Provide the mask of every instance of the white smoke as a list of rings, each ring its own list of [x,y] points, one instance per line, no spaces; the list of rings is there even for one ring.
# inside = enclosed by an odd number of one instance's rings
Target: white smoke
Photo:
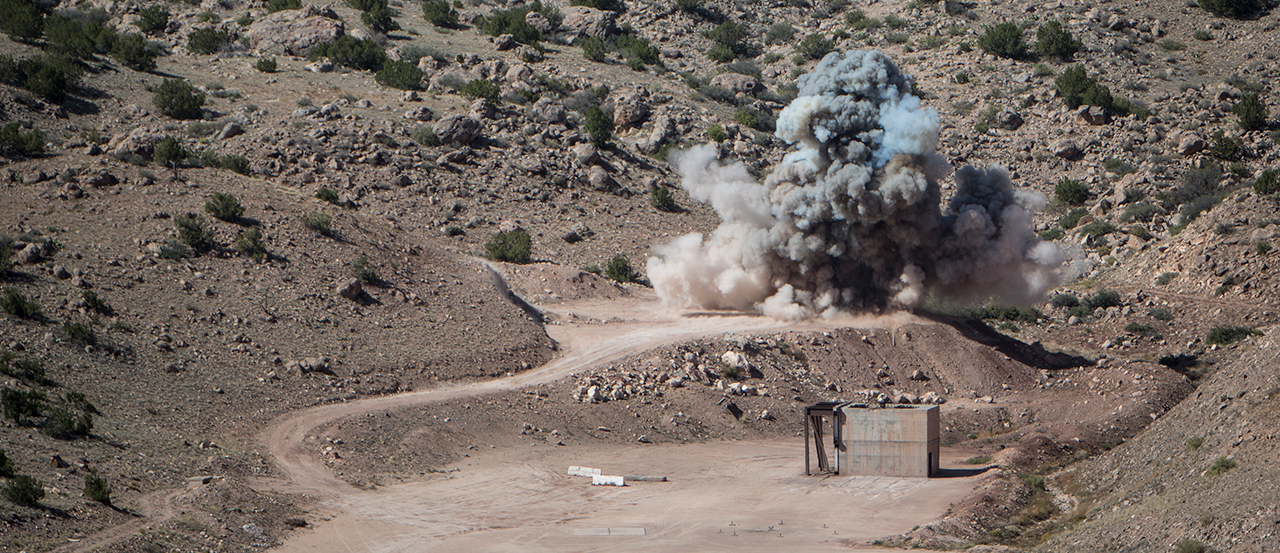
[[[1031,214],[1045,203],[1041,194],[1014,189],[1006,170],[998,166],[983,170],[967,166],[955,172],[956,193],[943,212],[939,182],[951,169],[936,151],[939,115],[910,93],[912,84],[884,54],[876,51],[832,52],[798,82],[800,95],[779,114],[776,136],[796,146],[761,184],[756,182],[741,163],[721,164],[715,145],[697,146],[672,157],[693,200],[711,204],[723,222],[709,237],[692,233],[655,248],[646,268],[654,288],[665,303],[682,307],[755,310],[784,320],[837,315],[853,310],[915,307],[931,293],[943,298],[969,302],[995,297],[1004,302],[1025,304],[1037,300],[1058,281],[1056,271],[1066,257],[1055,245],[1041,242],[1034,233]]]

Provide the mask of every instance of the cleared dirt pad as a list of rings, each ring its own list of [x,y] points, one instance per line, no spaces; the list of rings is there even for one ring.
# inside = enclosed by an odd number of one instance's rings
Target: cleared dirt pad
[[[460,462],[456,472],[343,497],[327,504],[343,513],[286,542],[281,552],[323,551],[384,552],[414,551],[706,551],[710,550],[773,551],[798,548],[804,551],[847,550],[881,536],[910,530],[913,526],[939,518],[974,486],[973,478],[804,477],[801,440],[631,447],[622,450],[602,448],[587,452],[494,452]],[[566,476],[566,469],[573,464],[601,468],[604,474],[668,476],[669,482],[634,482],[623,488],[592,486],[588,478]],[[643,530],[645,535],[575,535],[605,529]],[[944,459],[944,466],[958,467],[959,459]]]

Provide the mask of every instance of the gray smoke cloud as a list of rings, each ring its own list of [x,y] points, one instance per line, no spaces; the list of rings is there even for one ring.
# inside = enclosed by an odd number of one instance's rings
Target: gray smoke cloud
[[[855,51],[829,53],[813,71],[799,78],[799,96],[778,115],[776,136],[795,147],[761,184],[739,163],[720,163],[716,146],[700,145],[672,157],[692,198],[711,205],[723,221],[711,235],[689,234],[654,248],[646,269],[658,295],[668,305],[698,308],[756,310],[777,318],[796,319],[858,311],[916,307],[931,293],[949,300],[972,302],[994,297],[1004,302],[1023,304],[1037,301],[1058,281],[1056,272],[1066,257],[1054,244],[1041,242],[1033,232],[1032,213],[1044,206],[1042,194],[1015,189],[1005,168],[964,167],[954,172],[955,193],[943,211],[939,182],[952,168],[936,151],[940,117],[911,94],[911,81],[880,51]]]

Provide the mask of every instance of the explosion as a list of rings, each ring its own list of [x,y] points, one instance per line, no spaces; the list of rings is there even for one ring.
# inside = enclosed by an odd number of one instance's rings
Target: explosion
[[[1030,214],[1044,206],[1043,195],[1013,188],[1007,169],[997,166],[982,170],[967,165],[954,173],[956,191],[943,212],[939,182],[952,168],[936,150],[940,117],[911,93],[911,81],[882,52],[853,50],[828,54],[813,71],[799,78],[799,96],[778,115],[776,136],[794,146],[761,185],[741,163],[721,164],[716,146],[705,144],[672,156],[683,178],[682,185],[694,200],[710,204],[723,221],[708,238],[696,232],[656,247],[647,264],[648,276],[664,304],[689,308],[756,310],[779,319],[799,319],[855,311],[911,308],[920,305],[928,295],[965,303],[995,298],[1007,303],[1025,304],[1038,300],[1058,281],[1056,271],[1066,257],[1055,245],[1038,240]]]

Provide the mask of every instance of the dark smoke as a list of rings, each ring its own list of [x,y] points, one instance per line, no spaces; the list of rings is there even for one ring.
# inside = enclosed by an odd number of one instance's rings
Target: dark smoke
[[[937,113],[911,94],[911,80],[879,51],[832,52],[799,81],[800,96],[778,115],[777,137],[796,146],[761,184],[754,181],[741,163],[720,164],[715,146],[697,146],[672,158],[683,176],[683,186],[695,200],[711,203],[723,222],[709,237],[693,233],[656,248],[648,263],[648,274],[659,296],[670,306],[759,310],[773,317],[793,319],[855,311],[918,307],[930,292],[944,299],[972,302],[994,297],[1011,304],[1037,301],[1057,280],[1055,272],[1065,258],[1057,246],[1041,242],[1033,232],[1031,213],[1044,205],[1041,194],[1014,189],[1006,169],[995,166],[984,170],[966,166],[954,173],[956,192],[943,212],[939,182],[951,168],[935,150],[940,125]]]

